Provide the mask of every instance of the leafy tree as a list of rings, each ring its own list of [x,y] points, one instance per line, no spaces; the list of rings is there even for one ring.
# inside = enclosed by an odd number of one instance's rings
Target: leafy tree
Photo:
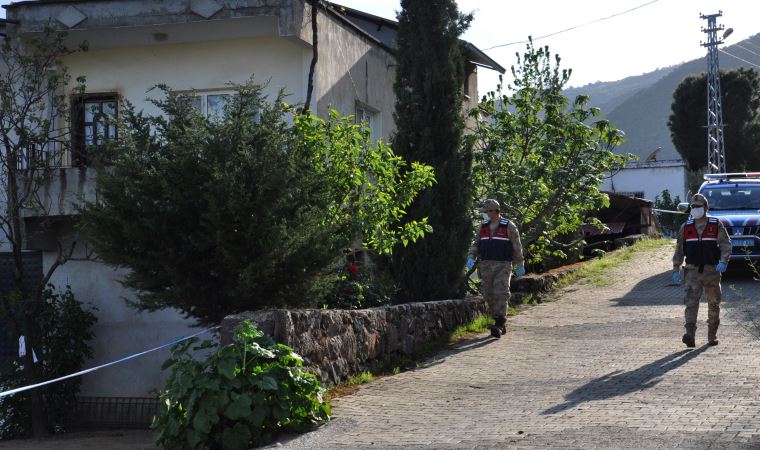
[[[760,168],[760,78],[754,69],[740,68],[720,74],[724,127],[724,135],[727,170],[732,171],[754,170]],[[698,170],[707,166],[706,117],[707,102],[706,93],[706,74],[685,78],[675,90],[668,125],[674,145],[691,170]]]
[[[471,150],[463,144],[464,119],[462,109],[465,64],[459,37],[469,26],[472,16],[460,14],[454,0],[403,0],[398,18],[399,28],[397,39],[397,70],[394,88],[397,98],[394,117],[398,128],[393,141],[395,150],[404,158],[423,162],[434,167],[437,185],[421,194],[408,210],[410,219],[417,220],[427,216],[433,229],[432,235],[414,245],[396,250],[390,268],[399,285],[398,301],[431,300],[456,297],[462,293],[463,267],[472,230],[469,214],[470,202]]]
[[[588,96],[577,96],[571,105],[561,91],[570,78],[571,70],[560,69],[560,56],[552,57],[548,47],[534,48],[531,40],[524,54],[512,68],[513,81],[505,90],[502,84],[484,97],[479,110],[472,113],[477,120],[477,131],[470,137],[476,142],[473,199],[495,198],[502,204],[503,214],[513,218],[521,230],[523,243],[527,248],[528,259],[536,263],[552,256],[565,257],[570,245],[561,243],[557,238],[575,234],[582,223],[589,221],[587,214],[609,204],[609,198],[599,190],[605,174],[623,165],[629,157],[614,154],[611,150],[622,141],[623,135],[611,122],[596,119],[600,113],[599,109],[587,107]],[[580,240],[571,245],[580,246]]]
[[[288,115],[292,108],[279,96],[270,103],[262,94],[262,88],[252,82],[239,86],[219,118],[206,118],[193,108],[190,96],[176,94],[162,86],[165,98],[153,101],[163,114],[149,117],[127,105],[112,168],[98,175],[99,200],[83,209],[83,226],[99,256],[108,263],[130,269],[123,283],[138,292],[137,308],[152,310],[173,307],[203,322],[217,322],[227,314],[271,306],[298,306],[322,298],[329,281],[328,268],[359,235],[369,248],[387,254],[397,242],[412,242],[426,234],[427,227],[425,218],[399,226],[404,210],[419,192],[434,182],[431,168],[415,163],[408,164],[383,143],[372,145],[369,130],[333,112],[328,121],[304,114]]]
[[[0,244],[7,244],[13,257],[13,283],[11,291],[0,293],[0,315],[10,328],[15,339],[25,336],[26,355],[23,362],[24,384],[34,384],[40,381],[42,371],[32,359],[32,348],[39,348],[43,333],[38,320],[48,282],[59,267],[74,258],[78,245],[78,235],[69,233],[48,233],[47,237],[55,241],[59,250],[44,274],[33,286],[25,286],[24,280],[30,278],[23,263],[23,252],[27,249],[24,222],[25,217],[34,217],[42,229],[50,231],[61,220],[50,213],[53,205],[45,195],[46,186],[60,162],[56,157],[69,152],[69,129],[70,117],[67,97],[63,94],[72,80],[63,61],[65,57],[86,48],[71,49],[65,45],[66,35],[48,28],[38,35],[23,42],[7,37],[1,41],[0,52]],[[39,437],[51,432],[45,417],[46,407],[41,390],[37,389],[27,395],[32,434]],[[78,78],[74,91],[82,90],[84,79]]]
[[[654,204],[655,208],[667,211],[674,211],[669,213],[661,212],[656,213],[663,232],[667,236],[674,237],[680,228],[681,224],[685,221],[686,216],[681,214],[672,213],[679,210],[677,208],[681,200],[679,196],[672,197],[669,190],[665,189],[662,193],[656,196]]]

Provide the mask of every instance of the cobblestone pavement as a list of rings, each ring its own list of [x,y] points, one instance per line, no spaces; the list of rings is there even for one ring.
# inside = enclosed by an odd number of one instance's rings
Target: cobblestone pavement
[[[701,304],[697,348],[688,352],[680,341],[683,330],[682,288],[670,285],[671,247],[641,253],[609,274],[616,281],[605,287],[574,285],[561,291],[558,301],[535,306],[509,320],[509,333],[498,342],[483,336],[426,362],[421,368],[379,380],[362,387],[359,392],[333,402],[334,421],[316,431],[279,444],[286,448],[559,448],[760,448],[760,341],[748,334],[745,309],[760,304],[760,284],[745,275],[724,280],[724,309],[717,347],[706,347],[706,303]],[[730,285],[740,290],[743,298]]]
[[[725,297],[719,347],[702,347],[706,340],[706,304],[701,305],[697,349],[687,352],[681,343],[683,309],[681,288],[669,285],[671,249],[666,248],[637,255],[609,275],[615,282],[606,287],[575,285],[560,291],[558,301],[533,307],[509,319],[509,333],[498,342],[484,336],[464,343],[455,350],[438,355],[418,369],[369,383],[357,393],[333,402],[334,420],[319,430],[276,445],[288,448],[634,448],[760,449],[760,330],[752,328],[748,313],[760,318],[760,285],[746,276],[727,277],[723,284]],[[154,449],[148,431],[86,433],[47,440],[0,442],[0,449]]]

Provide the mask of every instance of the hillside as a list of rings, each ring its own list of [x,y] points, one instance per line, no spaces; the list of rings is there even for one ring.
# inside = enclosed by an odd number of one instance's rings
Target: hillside
[[[617,149],[621,153],[632,153],[644,157],[658,147],[663,147],[657,159],[681,159],[672,143],[667,125],[673,93],[678,85],[685,77],[706,71],[706,61],[704,57],[681,64],[613,82],[595,83],[581,87],[568,89],[564,92],[569,96],[584,94],[590,96],[592,105],[601,107],[605,117],[611,120],[626,133],[628,141]],[[733,45],[720,47],[727,52],[760,66],[760,33],[745,40]],[[723,53],[719,54],[721,70],[741,67],[753,68],[752,66]],[[726,143],[727,158],[730,158],[730,143]]]
[[[567,97],[571,99],[578,95],[588,95],[590,98],[590,105],[601,109],[605,115],[615,109],[623,102],[641,90],[651,86],[672,71],[674,67],[669,67],[660,69],[647,73],[641,75],[628,77],[622,80],[607,82],[597,82],[578,87],[572,87],[565,90],[564,92]]]

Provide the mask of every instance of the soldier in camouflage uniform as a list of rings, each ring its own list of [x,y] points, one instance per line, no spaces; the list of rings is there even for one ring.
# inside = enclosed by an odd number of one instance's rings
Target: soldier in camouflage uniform
[[[685,299],[685,333],[682,338],[683,343],[690,348],[695,347],[696,326],[700,298],[704,289],[708,304],[708,345],[718,345],[717,332],[720,321],[721,275],[726,270],[732,248],[730,238],[725,228],[717,218],[711,217],[706,214],[709,207],[707,199],[700,194],[696,194],[691,200],[691,217],[680,229],[673,259],[674,270],[672,279],[677,285],[681,280],[680,269],[685,257],[686,263],[684,271]]]
[[[468,270],[473,267],[477,258],[479,258],[478,268],[481,281],[481,290],[495,320],[495,324],[490,330],[493,337],[498,339],[506,330],[507,305],[510,298],[510,283],[513,265],[517,267],[516,276],[521,276],[525,274],[521,241],[518,229],[514,223],[500,216],[500,206],[497,200],[487,199],[481,209],[485,220],[478,228],[477,234],[470,249],[467,262]]]

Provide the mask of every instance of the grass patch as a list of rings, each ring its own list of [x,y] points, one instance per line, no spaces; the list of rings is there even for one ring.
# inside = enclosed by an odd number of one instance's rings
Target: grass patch
[[[368,371],[365,371],[360,374],[352,377],[347,380],[344,384],[351,385],[360,385],[365,384],[374,380],[374,374]]]
[[[521,304],[524,305],[537,305],[541,303],[541,300],[539,296],[535,294],[531,293],[530,293],[526,295],[521,299]]]
[[[608,275],[609,271],[623,263],[629,261],[637,253],[643,251],[648,251],[665,247],[672,246],[673,241],[665,239],[643,239],[630,246],[627,246],[612,252],[605,254],[599,258],[591,260],[584,264],[580,269],[573,273],[568,275],[554,285],[558,288],[564,287],[575,282],[581,282],[597,286],[608,286],[612,281]]]
[[[470,323],[459,327],[452,332],[449,338],[449,341],[453,341],[471,334],[483,332],[490,329],[495,323],[494,319],[489,315],[480,314]]]

